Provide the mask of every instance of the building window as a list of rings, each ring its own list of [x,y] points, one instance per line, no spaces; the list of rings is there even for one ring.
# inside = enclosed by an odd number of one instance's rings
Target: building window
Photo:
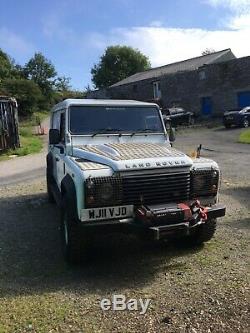
[[[199,79],[201,80],[205,80],[206,78],[206,72],[203,70],[202,69],[199,73]]]
[[[161,99],[161,92],[160,81],[155,81],[157,82],[153,82],[153,89],[154,99]]]

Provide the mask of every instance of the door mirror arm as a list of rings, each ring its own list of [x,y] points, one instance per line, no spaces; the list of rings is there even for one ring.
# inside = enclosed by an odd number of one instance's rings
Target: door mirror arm
[[[61,145],[57,145],[53,146],[60,150],[60,154],[64,154],[65,151],[63,146]]]

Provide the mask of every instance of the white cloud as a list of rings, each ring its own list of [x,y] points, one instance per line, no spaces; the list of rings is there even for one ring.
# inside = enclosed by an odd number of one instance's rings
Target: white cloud
[[[230,19],[228,23],[228,26],[233,29],[240,30],[250,29],[250,10],[249,13],[238,15],[235,16]]]
[[[190,29],[178,28],[164,27],[160,21],[153,21],[146,27],[119,28],[111,30],[108,34],[94,34],[90,36],[91,44],[102,52],[108,45],[117,44],[128,45],[137,48],[149,57],[152,66],[158,66],[170,63],[201,55],[202,51],[208,48],[218,50],[231,48],[235,55],[239,57],[250,55],[250,45],[248,42],[250,34],[250,0],[200,0],[214,7],[222,7],[228,10],[228,16],[223,19],[224,28],[216,30],[197,29],[191,28]]]
[[[214,7],[222,7],[227,9],[230,11],[230,15],[225,19],[224,20],[224,25],[229,28],[238,30],[250,28],[250,0],[206,0],[206,4],[207,3]]]
[[[22,37],[17,34],[16,34],[4,27],[3,27],[1,28],[0,29],[0,48],[7,52],[12,56],[18,55],[22,55],[24,56],[29,55],[34,52],[34,47],[31,43],[27,41]]]
[[[150,25],[152,27],[159,27],[163,26],[163,22],[162,22],[158,20],[155,20],[151,22]]]
[[[222,6],[222,7],[226,7],[230,9],[235,11],[235,10],[239,12],[247,8],[249,8],[250,4],[250,0],[205,0],[205,2],[215,7]]]
[[[219,50],[231,48],[237,57],[250,55],[250,44],[245,42],[248,40],[250,33],[250,29],[236,30],[222,30],[212,31],[200,29],[176,29],[164,27],[133,27],[135,28],[114,29],[107,35],[95,34],[89,38],[93,40],[92,45],[102,52],[105,47],[116,44],[128,45],[132,47],[137,48],[149,57],[152,66],[159,66],[197,56],[201,55],[202,51],[208,48]]]

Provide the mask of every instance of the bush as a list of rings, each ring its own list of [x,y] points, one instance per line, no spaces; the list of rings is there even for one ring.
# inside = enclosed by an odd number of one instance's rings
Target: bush
[[[24,79],[7,79],[3,82],[2,89],[5,94],[16,98],[18,103],[19,108],[19,114],[22,116],[28,116],[35,112],[39,104],[42,99],[42,94],[40,89],[36,83],[30,80]]]

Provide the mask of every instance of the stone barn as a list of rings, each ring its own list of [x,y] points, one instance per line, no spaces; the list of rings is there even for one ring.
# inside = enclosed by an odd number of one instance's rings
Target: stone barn
[[[224,111],[234,108],[250,105],[250,56],[237,59],[230,49],[220,51],[212,53],[159,67],[135,74],[121,81],[116,83],[105,90],[92,91],[88,95],[89,98],[101,98],[98,96],[117,99],[131,99],[156,102],[164,109],[176,106],[184,107],[186,110],[194,112],[198,116],[206,117],[217,116],[221,116]]]

